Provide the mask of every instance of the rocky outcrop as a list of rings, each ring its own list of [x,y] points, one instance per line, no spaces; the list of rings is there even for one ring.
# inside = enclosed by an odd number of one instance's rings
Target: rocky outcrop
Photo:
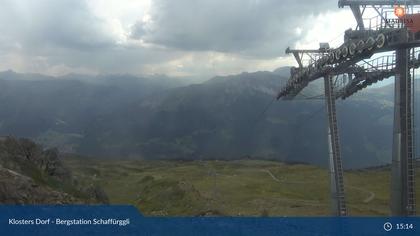
[[[18,139],[11,137],[4,137],[0,139],[0,203],[9,204],[58,204],[81,203],[108,203],[108,198],[102,189],[92,183],[87,186],[81,184],[75,181],[69,169],[62,163],[59,152],[55,149],[45,149],[28,139]]]
[[[32,179],[28,177],[6,168],[0,167],[0,202],[7,204],[61,204],[78,203],[82,203],[81,201],[73,197],[66,193],[54,190],[49,187],[43,186],[38,184]]]

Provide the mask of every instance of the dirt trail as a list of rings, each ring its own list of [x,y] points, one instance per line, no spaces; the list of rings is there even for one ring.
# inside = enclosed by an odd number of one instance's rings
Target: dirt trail
[[[363,202],[364,203],[368,203],[372,201],[375,197],[376,196],[374,192],[362,188],[351,186],[347,186],[350,188],[352,188],[368,194],[369,196],[364,199]],[[262,171],[267,173],[274,181],[283,183],[296,184],[309,184],[309,182],[295,181],[286,181],[278,179],[277,177],[273,175],[273,173],[269,170],[262,170]]]

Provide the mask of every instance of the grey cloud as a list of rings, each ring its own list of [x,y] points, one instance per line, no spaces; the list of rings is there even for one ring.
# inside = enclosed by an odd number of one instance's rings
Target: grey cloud
[[[3,34],[7,34],[9,38],[8,41],[12,40],[24,46],[28,49],[39,47],[55,45],[55,46],[80,50],[87,50],[105,47],[113,45],[113,40],[111,35],[107,31],[104,24],[98,19],[93,16],[87,6],[85,1],[77,0],[41,0],[33,1],[11,0],[2,1],[0,18],[1,22],[0,28]]]
[[[3,0],[0,9],[0,50],[3,54],[16,55],[20,58],[17,64],[27,63],[26,68],[38,68],[39,64],[46,66],[65,65],[71,67],[84,67],[105,73],[118,73],[122,72],[135,73],[141,69],[141,64],[152,63],[160,63],[174,58],[180,53],[151,48],[145,48],[137,46],[120,45],[116,43],[110,30],[102,20],[95,17],[85,0],[39,0],[35,1],[19,0]],[[10,61],[9,58],[16,58],[16,56],[2,57],[1,59]]]
[[[151,21],[138,23],[133,27],[132,38],[141,39],[148,44],[118,43],[107,23],[94,15],[87,5],[87,0],[0,0],[0,67],[13,69],[17,68],[22,71],[34,71],[42,73],[43,69],[58,66],[74,68],[85,68],[103,73],[142,73],[142,69],[157,71],[162,68],[166,68],[168,73],[179,65],[175,72],[185,72],[197,75],[208,73],[221,73],[242,70],[256,70],[253,64],[248,63],[248,57],[260,59],[272,58],[283,54],[285,48],[299,37],[294,33],[295,27],[307,27],[311,23],[308,15],[326,11],[325,7],[336,9],[336,0],[309,1],[271,0],[152,0]],[[207,56],[207,51],[214,51],[232,53],[216,63],[220,65],[220,71],[211,67],[212,59]]]
[[[201,51],[215,51],[241,54],[245,56],[269,58],[283,55],[284,49],[299,38],[295,32],[296,26],[304,29],[312,24],[309,16],[324,11],[337,8],[337,0],[324,0],[320,1],[306,0],[287,0],[283,1],[275,0],[203,0],[199,1],[193,0],[154,0],[152,6],[150,23],[140,22],[134,26],[132,38],[142,39],[147,42],[184,50]]]

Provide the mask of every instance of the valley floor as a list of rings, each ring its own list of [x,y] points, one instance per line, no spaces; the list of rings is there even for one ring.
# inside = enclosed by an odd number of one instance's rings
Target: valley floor
[[[105,190],[112,204],[133,204],[145,215],[164,216],[190,216],[215,215],[238,216],[328,216],[330,212],[328,174],[328,170],[308,165],[290,165],[277,162],[248,160],[232,161],[119,161],[66,158],[65,162],[72,170],[78,181],[96,182]],[[389,196],[390,174],[387,168],[380,169],[349,171],[345,172],[345,178],[347,201],[350,215],[359,216],[385,216],[390,214],[389,207]],[[416,179],[416,189],[420,189],[420,178]],[[418,203],[416,212],[420,212],[420,208]]]

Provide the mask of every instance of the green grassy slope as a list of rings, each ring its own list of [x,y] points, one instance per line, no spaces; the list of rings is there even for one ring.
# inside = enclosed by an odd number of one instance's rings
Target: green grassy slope
[[[248,160],[244,161],[194,161],[189,162],[173,161],[105,161],[73,159],[67,159],[66,162],[80,181],[93,181],[102,186],[113,204],[132,204],[139,208],[145,215],[195,216],[201,215],[259,216],[263,215],[278,216],[325,216],[330,214],[328,177],[328,170],[306,165],[288,165],[277,162]],[[389,170],[384,169],[351,171],[345,173],[346,190],[350,215],[389,215]],[[420,189],[418,177],[416,189]]]

